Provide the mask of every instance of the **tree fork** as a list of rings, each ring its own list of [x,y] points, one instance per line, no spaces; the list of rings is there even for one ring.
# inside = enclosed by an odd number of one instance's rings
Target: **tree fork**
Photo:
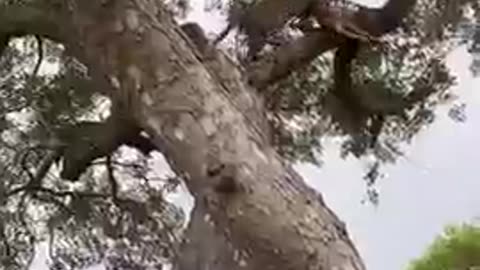
[[[108,85],[111,94],[127,98],[129,113],[157,147],[164,147],[163,152],[174,170],[185,175],[186,184],[197,201],[186,239],[182,245],[177,269],[191,269],[195,267],[214,269],[317,269],[363,270],[365,267],[347,235],[343,224],[321,199],[320,195],[304,183],[298,174],[280,158],[262,132],[266,130],[264,108],[258,102],[260,98],[241,79],[238,68],[220,56],[208,63],[202,63],[196,55],[160,2],[153,0],[111,0],[105,3],[79,0],[57,1],[37,1],[47,14],[55,12],[56,23],[60,29],[59,39],[73,55],[87,64],[95,81],[100,86]],[[218,191],[218,178],[208,176],[208,172],[222,163],[233,169],[233,177],[242,190],[230,196]],[[247,114],[257,114],[253,118]]]

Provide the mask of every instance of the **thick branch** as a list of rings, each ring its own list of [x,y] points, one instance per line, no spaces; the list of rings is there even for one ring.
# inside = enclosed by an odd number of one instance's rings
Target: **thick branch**
[[[248,74],[250,83],[257,89],[261,89],[286,77],[295,70],[307,65],[314,59],[323,53],[336,47],[347,39],[331,32],[321,31],[313,31],[298,39],[276,49],[273,53],[262,58],[259,62],[255,63],[248,68]]]
[[[183,36],[159,0],[120,0],[98,1],[70,0],[56,2],[58,6],[50,6],[62,20],[58,22],[65,29],[60,38],[75,56],[85,61],[99,85],[110,84],[110,90],[124,102],[123,112],[132,116],[140,127],[144,129],[157,147],[161,147],[173,168],[179,173],[184,173],[187,185],[204,217],[194,221],[210,228],[210,239],[200,238],[198,242],[188,243],[184,250],[192,248],[200,255],[194,265],[186,264],[180,269],[192,269],[200,265],[210,269],[320,269],[361,270],[365,269],[341,222],[322,201],[320,195],[308,187],[296,173],[278,156],[265,134],[269,132],[261,99],[242,81],[239,69],[221,55],[208,60],[204,56],[199,56]],[[208,251],[203,248],[211,241],[222,242]],[[225,183],[232,183],[235,189],[218,189]],[[217,254],[222,259],[201,256],[207,252]],[[277,1],[289,5],[292,1]]]
[[[246,4],[239,1],[232,1],[230,8],[227,28],[220,35],[215,41],[215,43],[225,36],[232,29],[236,27],[247,36],[247,42],[249,49],[249,55],[254,56],[265,44],[267,36],[273,32],[281,28],[291,19],[307,12],[309,8],[316,0],[298,0],[294,2],[287,0],[263,0],[259,1],[253,1],[252,4]]]
[[[272,53],[250,67],[248,72],[250,80],[255,87],[262,88],[287,76],[292,72],[303,66],[308,64],[319,55],[342,44],[347,40],[344,36],[345,32],[340,32],[335,35],[328,31],[306,32],[304,37],[295,40],[290,43],[280,47]],[[316,16],[320,24],[328,22],[331,30],[339,31],[337,28],[353,28],[374,37],[379,37],[393,30],[399,26],[404,18],[415,4],[417,0],[390,0],[383,8],[371,8],[361,7],[354,11],[349,10],[339,11],[338,9],[326,10],[325,1],[317,0],[315,5],[310,8],[313,16]],[[336,11],[339,14],[331,14]],[[330,16],[327,20],[324,18]]]
[[[148,154],[156,148],[147,137],[140,135],[140,129],[128,119],[120,117],[119,114],[113,114],[104,122],[80,122],[73,126],[62,127],[57,133],[61,144],[60,149],[62,160],[62,170],[60,176],[65,179],[76,181],[80,175],[91,165],[92,161],[98,158],[108,156],[120,146],[124,144],[136,148],[144,154]]]
[[[197,55],[158,1],[151,0],[109,1],[109,6],[99,7],[93,12],[78,0],[78,6],[71,22],[73,31],[67,38],[69,47],[79,50],[77,39],[85,41],[84,54],[89,64],[108,75],[112,86],[120,93],[129,98],[131,113],[157,146],[164,146],[166,156],[176,171],[185,173],[188,187],[206,214],[203,219],[196,221],[211,227],[216,240],[232,246],[231,252],[214,249],[215,253],[230,257],[223,260],[211,261],[206,257],[198,264],[210,269],[350,269],[363,270],[364,266],[346,234],[341,222],[289,167],[285,165],[263,134],[269,129],[261,124],[266,122],[263,107],[257,103],[259,99],[243,82],[236,67],[223,58],[205,64],[199,61],[207,61]],[[237,188],[226,193],[217,188],[226,181],[234,183]],[[261,112],[254,118],[242,113],[244,108]],[[207,252],[197,245],[197,253]],[[213,239],[203,239],[202,244]]]
[[[39,35],[54,40],[59,40],[60,34],[65,29],[62,29],[62,25],[58,23],[58,18],[55,13],[56,7],[47,1],[23,1],[18,4],[4,4],[0,3],[0,37],[10,36]]]

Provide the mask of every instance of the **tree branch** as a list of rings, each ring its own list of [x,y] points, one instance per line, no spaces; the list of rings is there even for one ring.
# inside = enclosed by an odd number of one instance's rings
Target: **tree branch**
[[[267,55],[257,62],[248,67],[248,75],[250,84],[259,90],[286,77],[296,70],[308,64],[314,59],[323,53],[336,47],[346,41],[344,37],[331,32],[318,30],[306,34],[306,35],[278,48],[273,52]]]
[[[30,152],[36,148],[28,148],[21,156],[19,162],[23,170],[26,172],[29,179],[27,183],[8,192],[7,191],[6,198],[13,196],[21,192],[28,191],[34,191],[40,189],[42,186],[42,181],[46,176],[51,166],[58,157],[58,151],[50,151],[42,160],[35,173],[31,172],[26,163],[27,157]]]
[[[27,35],[36,35],[45,37],[56,41],[60,41],[61,32],[67,30],[58,24],[59,17],[56,9],[49,0],[38,0],[36,1],[23,1],[20,3],[4,3],[10,1],[3,1],[0,5],[0,39],[7,37],[15,37]]]
[[[123,109],[149,136],[155,145],[162,148],[173,169],[180,174],[185,173],[187,186],[195,197],[196,207],[201,215],[189,229],[208,228],[209,235],[197,235],[197,241],[185,244],[182,251],[193,250],[196,257],[190,265],[187,257],[182,269],[198,267],[213,269],[345,269],[361,270],[365,268],[341,221],[325,204],[318,193],[311,189],[276,152],[269,139],[263,135],[269,132],[263,100],[244,82],[238,67],[219,54],[210,60],[199,58],[189,44],[180,34],[180,29],[158,0],[122,0],[98,1],[68,0],[45,6],[59,12],[57,25],[69,30],[62,32],[61,40],[76,57],[85,61],[99,85],[109,85],[113,95],[119,94],[125,104],[132,104]],[[268,62],[263,76],[251,77],[253,85],[261,87],[275,82],[323,52],[343,42],[345,38],[335,34],[312,33],[287,46],[289,54],[282,58],[278,53],[271,58],[278,61]],[[259,2],[273,4],[272,9],[281,12],[261,22],[267,29],[275,28],[298,13],[297,4],[289,0],[267,0]],[[228,178],[239,186],[228,194],[218,189],[219,178]],[[262,19],[265,14],[259,13],[257,18]],[[299,7],[308,1],[299,1]]]
[[[109,1],[113,5],[108,7],[109,17],[99,16],[102,12],[93,12],[87,8],[76,9],[77,17],[83,18],[82,24],[73,22],[78,29],[69,37],[86,41],[84,49],[88,62],[111,76],[117,91],[130,94],[134,117],[156,145],[165,147],[164,153],[175,171],[187,173],[186,184],[194,196],[199,209],[206,209],[202,219],[196,221],[212,229],[212,238],[200,240],[195,248],[198,260],[194,266],[214,269],[330,269],[334,268],[364,270],[361,261],[339,220],[324,204],[315,191],[308,189],[305,183],[287,166],[263,135],[270,130],[262,124],[266,117],[261,99],[250,87],[246,86],[237,67],[221,56],[202,62],[192,50],[190,44],[180,35],[180,31],[158,1],[150,0],[132,0],[128,1]],[[218,178],[230,178],[240,187],[227,194],[218,190]],[[231,249],[220,249],[227,245],[200,246],[212,242],[228,242],[232,245]],[[230,168],[227,172],[223,170],[212,176],[208,174],[216,168]],[[123,27],[112,28],[108,26],[119,24]],[[259,112],[255,117],[250,117],[251,112]],[[121,29],[121,36],[115,30]],[[69,42],[69,46],[79,46]]]
[[[61,150],[62,162],[62,170],[60,176],[65,179],[73,181],[77,180],[80,176],[95,159],[107,156],[116,150],[123,144],[136,148],[146,155],[157,148],[151,143],[149,139],[140,134],[140,129],[127,117],[122,117],[123,112],[119,112],[113,113],[105,122],[80,122],[72,126],[62,127],[57,133],[58,138],[63,146]]]
[[[310,9],[313,16],[317,18],[318,22],[325,25],[325,16],[331,16],[333,17],[327,26],[331,30],[320,30],[311,32],[307,32],[304,36],[280,47],[253,65],[248,69],[249,79],[252,85],[259,89],[263,88],[284,78],[294,71],[308,64],[319,55],[344,43],[347,39],[344,32],[334,33],[338,27],[332,24],[340,24],[358,29],[372,37],[379,37],[397,28],[405,17],[415,4],[417,0],[390,0],[381,8],[368,8],[360,6],[356,11],[349,10],[339,11],[338,9],[326,10],[324,1],[318,0],[314,4]],[[330,14],[337,11],[340,14]]]

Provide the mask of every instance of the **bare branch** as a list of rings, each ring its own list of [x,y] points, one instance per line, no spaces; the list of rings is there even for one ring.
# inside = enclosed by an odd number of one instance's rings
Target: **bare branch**
[[[295,70],[309,63],[319,55],[342,44],[349,38],[356,37],[361,34],[366,35],[365,39],[360,39],[369,41],[373,40],[393,30],[400,25],[402,21],[416,2],[415,0],[402,1],[402,0],[389,0],[386,5],[381,8],[368,8],[359,6],[354,10],[325,9],[325,3],[321,0],[317,0],[315,5],[311,8],[312,15],[317,18],[318,22],[331,29],[331,30],[320,30],[311,32],[307,32],[304,36],[290,43],[280,47],[269,55],[263,59],[249,67],[248,72],[250,81],[253,86],[260,89],[286,77]],[[326,16],[332,16],[328,20],[324,20]],[[355,29],[356,33],[350,35]],[[340,14],[331,14],[335,12]],[[332,33],[332,30],[338,33]]]
[[[42,38],[39,35],[35,35],[35,38],[37,42],[37,47],[38,57],[37,62],[33,70],[31,77],[32,79],[36,77],[40,68],[41,65],[44,57],[43,48],[43,42]]]
[[[118,184],[116,179],[114,175],[114,172],[112,164],[112,160],[111,155],[107,155],[106,164],[108,181],[110,185],[111,195],[114,202],[116,202],[118,199]]]

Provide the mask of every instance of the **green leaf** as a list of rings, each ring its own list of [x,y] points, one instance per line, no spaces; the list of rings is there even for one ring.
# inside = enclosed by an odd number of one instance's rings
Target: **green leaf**
[[[408,270],[440,270],[444,269],[448,270],[453,269],[473,269],[480,266],[480,226],[463,224],[458,226],[447,226],[443,235],[438,236],[422,256],[410,263]]]

